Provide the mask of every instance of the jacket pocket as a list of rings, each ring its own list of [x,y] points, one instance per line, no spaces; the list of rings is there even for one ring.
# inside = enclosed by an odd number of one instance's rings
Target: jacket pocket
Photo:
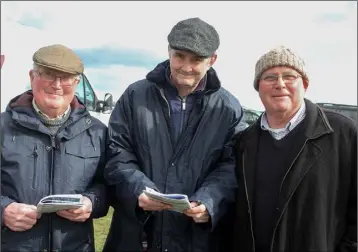
[[[100,148],[95,148],[91,145],[80,146],[75,144],[68,144],[65,148],[67,169],[66,172],[66,180],[67,184],[75,187],[79,184],[86,188],[91,182],[96,172],[100,157]]]

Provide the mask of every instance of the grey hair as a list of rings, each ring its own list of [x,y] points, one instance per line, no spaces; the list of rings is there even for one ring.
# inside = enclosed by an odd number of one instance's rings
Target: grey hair
[[[33,68],[31,69],[37,71],[43,69],[45,68],[35,63],[33,63]],[[78,74],[74,77],[78,80],[81,80],[82,75],[80,74]]]

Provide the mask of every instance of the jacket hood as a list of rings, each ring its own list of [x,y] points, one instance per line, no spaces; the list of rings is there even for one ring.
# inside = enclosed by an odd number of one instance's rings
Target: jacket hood
[[[9,104],[7,105],[6,112],[16,113],[21,114],[28,116],[33,117],[35,112],[33,110],[32,106],[33,94],[32,90],[29,90],[17,96],[10,100]],[[84,104],[75,96],[70,104],[71,109],[71,113],[70,118],[71,116],[75,122],[76,118],[77,120],[81,117],[89,114]]]
[[[166,71],[167,69],[170,65],[169,60],[167,60],[160,63],[151,71],[146,75],[146,79],[154,83],[159,87],[162,88],[167,83],[166,78]],[[219,79],[215,70],[211,67],[207,72],[207,78],[206,87],[204,91],[205,92],[214,92],[218,90],[221,86],[221,83]]]

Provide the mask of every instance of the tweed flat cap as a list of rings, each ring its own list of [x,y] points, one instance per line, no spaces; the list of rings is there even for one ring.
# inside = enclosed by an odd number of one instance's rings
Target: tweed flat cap
[[[189,51],[203,57],[211,57],[218,48],[220,44],[219,36],[217,32],[214,27],[205,22],[198,18],[190,18],[179,22],[173,27],[167,38],[169,43],[169,46],[174,49]]]
[[[290,67],[294,69],[302,75],[305,80],[309,81],[304,60],[297,54],[290,49],[286,47],[282,46],[278,46],[268,52],[262,56],[260,58],[257,62],[255,68],[255,72],[254,87],[258,92],[259,80],[264,72],[269,69],[274,67],[283,66]]]
[[[34,53],[33,58],[34,63],[38,65],[57,70],[63,72],[73,74],[82,74],[84,70],[83,64],[79,56],[74,53],[71,49],[62,45],[56,44],[54,45],[46,46],[41,48]]]

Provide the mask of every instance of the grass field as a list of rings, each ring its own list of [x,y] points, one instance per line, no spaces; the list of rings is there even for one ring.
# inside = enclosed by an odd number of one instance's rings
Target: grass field
[[[96,251],[101,252],[107,236],[111,222],[113,212],[113,208],[110,208],[108,213],[106,217],[103,217],[99,219],[95,219],[94,222],[95,242],[95,247]]]

